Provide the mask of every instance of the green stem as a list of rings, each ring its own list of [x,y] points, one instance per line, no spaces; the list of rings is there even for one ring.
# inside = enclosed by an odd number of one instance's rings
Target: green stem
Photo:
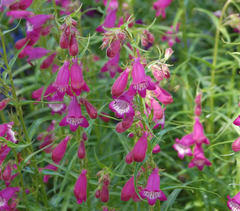
[[[220,31],[220,27],[222,23],[224,15],[228,6],[232,0],[228,0],[225,4],[221,12],[221,16],[220,16],[218,25],[216,31],[214,45],[213,57],[211,74],[211,78],[210,95],[210,110],[211,112],[210,123],[208,127],[208,132],[214,133],[214,114],[213,116],[214,108],[214,95],[215,77],[216,68],[218,53],[219,41]]]

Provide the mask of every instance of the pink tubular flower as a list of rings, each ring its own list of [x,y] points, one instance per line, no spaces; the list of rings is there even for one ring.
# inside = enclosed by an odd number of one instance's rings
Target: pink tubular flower
[[[80,143],[78,150],[78,158],[81,159],[85,158],[86,154],[85,145],[84,141],[82,140]]]
[[[193,157],[194,155],[194,157],[191,162],[190,162],[188,166],[189,168],[193,168],[195,165],[201,172],[206,164],[206,166],[210,166],[212,165],[210,161],[204,156],[204,153],[202,148],[201,145],[196,145],[194,149]]]
[[[119,39],[115,39],[117,40],[112,41],[108,48],[107,47],[107,52],[106,52],[108,57],[111,58],[113,58],[120,53],[121,45],[121,41]]]
[[[54,115],[56,113],[60,114],[60,115],[65,111],[66,107],[65,102],[64,104],[63,101],[64,95],[60,94],[57,92],[55,93],[53,93],[55,94],[48,99],[48,100],[52,102],[61,102],[63,103],[50,103],[49,102],[48,107],[51,108],[52,112],[50,112]]]
[[[193,131],[193,138],[196,142],[198,144],[202,144],[202,143],[206,144],[210,144],[209,140],[208,140],[204,134],[204,130],[202,124],[200,122],[198,117],[195,117],[195,121]]]
[[[129,71],[128,67],[124,72],[123,71],[115,81],[112,87],[111,92],[113,97],[119,97],[124,91],[126,87],[128,82],[128,77],[130,69]]]
[[[125,161],[127,164],[131,164],[133,161],[133,152],[131,151],[126,155],[125,160]]]
[[[40,172],[43,172],[41,171],[46,169],[47,170],[57,171],[58,167],[55,166],[51,164],[48,164],[46,167],[42,168],[39,169]],[[47,175],[45,174],[43,178],[44,183],[47,183],[51,176],[52,175]]]
[[[47,69],[49,66],[50,68],[50,66],[53,62],[56,55],[55,51],[54,53],[53,53],[46,58],[42,63],[40,67],[40,69]]]
[[[11,148],[6,145],[1,144],[0,147],[0,165],[2,165],[2,164],[10,151],[11,151]]]
[[[157,146],[156,144],[152,151],[153,154],[157,154],[158,153],[161,151],[160,147],[157,143]]]
[[[109,59],[108,62],[107,61],[101,69],[101,72],[107,72],[107,70],[112,78],[117,74],[115,73],[120,72],[118,73],[122,72],[122,70],[119,66],[118,64],[119,62],[119,58],[120,54],[118,52],[114,57]]]
[[[73,60],[73,65],[72,65],[70,70],[71,86],[72,89],[78,97],[80,95],[82,91],[90,92],[89,88],[86,83],[83,77],[82,68],[82,64],[79,65],[77,59],[77,58]]]
[[[0,111],[4,110],[7,105],[10,101],[10,99],[8,98],[6,98],[0,101]]]
[[[144,189],[140,191],[140,195],[143,199],[147,198],[149,205],[153,205],[155,204],[157,199],[158,199],[161,201],[166,201],[167,199],[164,193],[160,189],[160,177],[158,173],[159,172],[158,168],[154,168],[152,172],[148,179],[147,185]]]
[[[163,111],[164,112],[161,106],[158,101],[153,98],[150,99],[151,105],[152,110],[153,108],[153,115],[154,119],[162,119],[163,115]]]
[[[137,57],[134,61],[132,69],[132,83],[131,85],[133,89],[134,90],[142,97],[144,98],[146,95],[146,90],[153,90],[155,89],[155,85],[152,83],[150,78],[146,76],[145,72],[144,67],[140,62],[140,59],[138,58]]]
[[[57,164],[61,161],[66,151],[68,141],[70,140],[70,136],[66,136],[66,138],[65,138],[56,146],[52,152],[52,160]]]
[[[60,93],[65,93],[69,85],[69,77],[70,79],[69,66],[70,62],[69,61],[65,61],[63,65],[60,69],[57,75],[56,82],[55,80],[54,85]]]
[[[86,100],[84,100],[84,104],[87,112],[90,118],[92,119],[96,119],[97,117],[97,111],[95,107],[89,102]]]
[[[39,48],[41,47],[32,48],[31,46],[27,46],[22,50],[24,51],[22,51],[25,56],[29,56],[28,57],[27,61],[30,62],[33,60],[41,58],[50,52],[50,51],[44,48]]]
[[[146,133],[144,133],[141,137],[136,143],[132,151],[133,151],[133,157],[135,162],[142,162],[145,158],[148,144],[147,137]]]
[[[9,201],[11,198],[13,201],[16,197],[16,192],[19,192],[20,188],[18,187],[8,187],[6,188],[1,190],[0,193],[0,210],[12,210],[9,204]]]
[[[178,153],[178,157],[181,159],[183,159],[185,155],[188,156],[192,156],[193,154],[191,148],[189,147],[195,143],[195,141],[193,139],[192,134],[188,134],[186,135],[181,139],[179,140],[177,137],[175,144],[173,145],[174,151],[175,149]]]
[[[71,35],[69,46],[69,54],[72,56],[76,56],[78,53],[78,44],[75,33]]]
[[[153,92],[158,100],[165,105],[170,104],[173,102],[173,99],[170,93],[167,92],[167,91],[160,87],[156,86],[156,88]]]
[[[113,9],[115,10],[108,11],[103,24],[97,27],[96,30],[98,32],[103,32],[107,31],[103,28],[113,28],[115,26],[116,18],[117,9]]]
[[[229,196],[227,196],[228,200],[227,205],[229,209],[233,211],[237,211],[240,210],[240,192],[239,192],[232,198]]]
[[[164,79],[164,78],[166,79],[170,78],[170,72],[168,66],[165,64],[155,64],[151,65],[151,67],[152,73],[154,77],[157,81],[160,81]]]
[[[153,34],[148,31],[149,30],[144,30],[141,38],[141,45],[147,49],[151,47],[152,46],[154,42],[154,38]]]
[[[233,124],[237,125],[235,126],[240,126],[240,115],[234,120]]]
[[[68,107],[68,112],[67,116],[65,116],[59,124],[60,126],[64,126],[68,125],[70,126],[70,130],[74,132],[75,131],[77,130],[78,126],[84,127],[85,128],[89,126],[89,124],[87,120],[83,115],[82,117],[81,109],[80,105],[79,105],[76,97],[74,96],[71,101]]]
[[[124,201],[128,201],[132,198],[134,202],[136,202],[140,200],[135,190],[134,183],[134,176],[132,176],[126,183],[122,189],[121,194],[121,200]]]
[[[238,137],[232,144],[232,150],[236,152],[240,151],[240,137]]]
[[[164,19],[166,16],[165,10],[170,4],[172,0],[159,0],[155,2],[154,1],[153,7],[155,11],[156,9],[156,15],[157,17],[161,15]]]
[[[126,131],[126,130],[130,128],[133,122],[133,116],[130,115],[130,116],[124,118],[122,122],[119,122],[116,126],[116,130],[118,133],[122,133]]]
[[[87,180],[86,176],[87,170],[83,169],[81,173],[76,182],[74,189],[74,194],[77,200],[77,203],[80,204],[84,201],[85,202],[86,202],[87,196]]]
[[[11,181],[20,173],[12,174],[12,170],[13,170],[18,167],[15,167],[17,166],[12,165],[9,163],[8,163],[4,170],[4,172],[3,170],[1,177],[2,175],[2,180],[4,180],[6,186],[8,187],[11,183]]]
[[[103,184],[100,194],[100,200],[105,203],[106,202],[110,201],[109,200],[109,195],[108,184],[103,183]]]
[[[14,11],[9,11],[5,14],[8,16],[10,16],[14,19],[21,19],[21,18],[25,19],[33,15],[33,13],[29,11],[19,10],[12,10]]]

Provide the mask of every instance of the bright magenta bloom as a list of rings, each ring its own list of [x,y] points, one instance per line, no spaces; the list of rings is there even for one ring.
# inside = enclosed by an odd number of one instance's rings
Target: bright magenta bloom
[[[155,87],[157,88],[153,91],[156,97],[159,101],[165,105],[170,104],[173,102],[173,99],[170,93],[167,92],[167,91],[162,88],[158,86]]]
[[[66,136],[66,138],[61,141],[54,149],[52,152],[52,160],[57,164],[61,161],[64,156],[65,152],[66,152],[67,144],[70,139],[70,136]]]
[[[50,66],[53,62],[56,55],[56,52],[53,53],[46,58],[42,63],[40,67],[40,69],[47,69],[49,66],[50,68]]]
[[[86,176],[87,170],[83,169],[81,173],[76,182],[74,189],[74,194],[77,200],[77,203],[80,204],[84,201],[85,202],[86,202],[87,196],[87,178]]]
[[[1,190],[0,193],[0,209],[1,211],[5,211],[12,210],[10,204],[9,205],[9,200],[12,199],[12,201],[15,200],[16,196],[16,192],[19,192],[20,188],[18,187],[8,187],[6,188]]]
[[[236,152],[240,151],[240,137],[238,137],[232,144],[232,150]]]
[[[100,195],[100,200],[105,203],[106,202],[110,201],[109,200],[109,195],[108,184],[103,183],[102,190],[101,188]]]
[[[113,28],[115,26],[116,18],[117,9],[113,9],[115,10],[108,11],[104,21],[104,23],[97,27],[96,31],[100,32],[104,32],[107,31],[103,28]]]
[[[84,127],[85,128],[89,126],[89,124],[87,120],[83,115],[82,117],[81,108],[78,102],[76,97],[74,96],[68,107],[68,112],[67,116],[65,116],[59,124],[60,126],[64,126],[68,125],[70,126],[70,130],[74,132],[75,131],[77,130],[78,126]]]
[[[160,189],[160,177],[158,173],[158,168],[154,168],[152,172],[148,179],[147,186],[142,191],[141,189],[140,195],[143,199],[147,198],[149,205],[153,205],[155,204],[157,199],[158,199],[161,201],[166,201],[167,199],[164,193]]]
[[[126,183],[122,189],[121,194],[121,200],[123,201],[127,201],[131,199],[132,198],[134,202],[136,202],[140,200],[135,190],[134,185],[134,176],[132,176]]]
[[[234,120],[233,124],[237,125],[235,126],[240,126],[240,115]]]
[[[112,78],[116,75],[117,72],[120,72],[118,73],[122,72],[122,70],[119,66],[118,64],[119,62],[119,58],[120,54],[118,52],[114,57],[109,59],[104,65],[101,69],[101,72],[107,72],[107,70]]]
[[[197,144],[202,144],[202,143],[206,144],[210,144],[209,140],[208,140],[204,134],[204,130],[203,126],[200,122],[198,117],[195,117],[195,121],[192,136],[193,134],[193,139],[195,140]]]
[[[146,133],[144,133],[141,138],[137,141],[133,149],[133,157],[135,162],[142,162],[145,158],[148,144],[147,140],[147,136]]]
[[[227,205],[229,209],[233,211],[237,211],[240,210],[240,192],[239,192],[232,198],[229,197],[231,196],[227,196],[228,200]]]
[[[78,158],[81,159],[85,158],[86,152],[85,148],[85,144],[83,140],[80,142],[80,144],[78,150]]]
[[[112,87],[111,92],[113,97],[119,97],[124,91],[127,85],[128,81],[129,69],[127,68],[124,72],[123,71],[115,81]]]
[[[155,11],[156,9],[156,15],[157,17],[161,15],[164,19],[166,16],[165,10],[170,4],[172,0],[159,0],[155,2],[154,1],[153,7]]]
[[[69,61],[65,61],[63,65],[60,69],[57,75],[57,77],[54,83],[54,85],[60,93],[65,93],[69,85],[69,77],[70,79],[69,66],[70,62]]]
[[[193,168],[195,165],[201,172],[206,164],[206,166],[210,166],[212,165],[210,161],[204,156],[204,153],[202,148],[201,145],[196,145],[194,149],[193,157],[194,155],[194,157],[191,162],[190,162],[188,166],[189,168]]]
[[[156,144],[152,151],[153,154],[156,154],[160,152],[161,150],[161,149],[158,143],[157,146]]]
[[[175,144],[174,143],[173,147],[178,153],[178,157],[181,159],[183,159],[185,155],[188,156],[192,156],[193,154],[191,148],[189,147],[195,143],[195,140],[194,142],[193,138],[192,134],[188,134],[186,135],[181,139],[179,140],[177,137]]]

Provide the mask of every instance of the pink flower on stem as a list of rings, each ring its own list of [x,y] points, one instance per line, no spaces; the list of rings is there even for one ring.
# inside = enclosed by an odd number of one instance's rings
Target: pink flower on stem
[[[77,55],[79,50],[78,49],[78,44],[75,33],[74,32],[71,36],[69,46],[69,53],[71,56],[75,56]]]
[[[65,152],[66,152],[67,144],[70,139],[70,136],[66,136],[66,138],[61,141],[54,149],[52,152],[52,160],[57,164],[61,161],[64,156]]]
[[[84,105],[88,114],[91,119],[96,119],[98,114],[97,113],[97,109],[89,102],[85,99],[84,101]]]
[[[12,201],[15,200],[16,196],[16,192],[19,192],[20,188],[18,187],[8,187],[6,188],[1,190],[0,193],[0,210],[12,210],[9,204],[9,200],[12,199]]]
[[[153,7],[155,11],[156,9],[156,15],[157,17],[161,15],[164,19],[166,16],[166,14],[165,9],[170,5],[172,0],[159,0],[155,2],[154,1]]]
[[[133,151],[133,158],[135,162],[141,162],[145,159],[148,143],[147,139],[147,135],[145,132],[136,143],[132,151]]]
[[[55,52],[50,55],[44,60],[40,66],[40,69],[47,69],[49,66],[50,68],[50,66],[53,62],[56,55],[56,52]]]
[[[2,164],[10,151],[11,151],[11,148],[6,145],[1,144],[0,147],[0,165],[2,165]]]
[[[237,126],[240,126],[240,115],[234,120],[233,124]]]
[[[159,101],[165,105],[171,104],[173,101],[173,99],[170,93],[169,93],[165,90],[162,88],[158,86],[157,85],[155,90],[153,90],[153,92],[154,94]]]
[[[80,159],[84,159],[86,155],[85,144],[83,140],[80,142],[80,144],[78,150],[78,158]]]
[[[240,210],[240,192],[239,192],[232,198],[229,196],[227,196],[228,200],[227,205],[229,209],[233,211],[237,211]]]
[[[155,86],[151,81],[150,77],[146,76],[145,72],[144,67],[140,62],[140,59],[138,58],[137,57],[134,61],[132,69],[132,81],[131,86],[135,92],[139,94],[141,97],[145,98],[146,94],[146,90],[154,90],[155,88]]]
[[[69,61],[65,61],[63,65],[58,72],[57,77],[54,83],[54,85],[60,93],[65,93],[69,85],[69,77],[70,79],[69,66],[70,62]]]
[[[14,19],[23,19],[21,18],[25,19],[33,15],[34,15],[34,13],[29,11],[19,10],[12,10],[14,11],[9,11],[5,14],[8,16],[12,17]]]
[[[154,168],[152,172],[148,179],[146,188],[140,191],[140,195],[143,199],[147,198],[149,205],[153,205],[155,204],[157,199],[158,199],[161,201],[166,201],[167,199],[167,198],[163,192],[163,191],[160,190],[160,177],[158,173],[159,172],[158,168]]]
[[[64,95],[63,94],[59,94],[57,91],[53,96],[52,95],[50,99],[47,99],[52,102],[63,102],[61,103],[50,103],[49,102],[48,107],[51,108],[53,116],[56,112],[57,113],[61,115],[65,110],[66,108],[65,102],[64,104],[63,101]]]
[[[155,145],[155,146],[152,151],[153,154],[156,154],[160,152],[161,150],[159,144]]]
[[[96,31],[99,32],[105,32],[107,31],[103,28],[113,28],[115,26],[116,18],[117,9],[113,9],[115,10],[108,11],[104,21],[103,24],[102,24],[96,28]]]
[[[68,125],[70,126],[70,130],[74,132],[75,131],[77,130],[78,126],[84,127],[85,128],[89,126],[89,124],[87,120],[83,115],[82,117],[81,108],[78,102],[76,97],[74,96],[71,101],[68,107],[68,112],[67,116],[65,116],[59,124],[60,126],[64,126]]]
[[[130,128],[133,122],[133,117],[134,116],[130,115],[126,117],[124,117],[123,121],[118,123],[116,126],[116,130],[118,133],[122,133],[126,131],[126,130]]]
[[[132,163],[134,158],[133,157],[133,152],[131,151],[126,155],[125,160],[125,161],[127,164],[131,164]]]
[[[105,203],[106,202],[110,201],[109,200],[109,195],[108,184],[103,183],[102,188],[100,192],[100,200]]]
[[[188,166],[189,168],[193,168],[195,165],[201,172],[206,164],[206,166],[210,166],[212,165],[210,161],[204,156],[204,153],[201,145],[196,145],[194,149],[194,153],[193,154],[194,158],[192,160],[189,164]]]
[[[198,117],[195,117],[195,121],[192,136],[193,134],[193,139],[195,140],[197,144],[202,144],[202,143],[206,144],[210,144],[209,140],[208,140],[204,134],[204,130],[203,126],[200,122]]]
[[[140,200],[135,190],[134,183],[134,176],[132,176],[126,183],[122,189],[121,194],[121,200],[124,201],[128,201],[132,198],[134,202],[140,201]]]
[[[240,137],[238,137],[232,144],[232,150],[236,152],[240,151]]]
[[[82,68],[82,64],[79,65],[77,59],[73,59],[73,65],[72,65],[70,70],[71,86],[72,89],[78,97],[80,95],[82,91],[89,92],[90,90],[85,81],[83,77]]]
[[[4,110],[7,105],[10,101],[10,99],[8,98],[6,98],[0,101],[0,111]]]
[[[74,190],[74,194],[77,200],[77,203],[80,204],[84,201],[85,202],[86,202],[87,196],[87,178],[86,176],[87,170],[83,169],[75,184]]]
[[[113,97],[119,97],[124,91],[126,87],[128,82],[128,78],[129,72],[130,71],[127,67],[127,69],[123,71],[115,81],[112,87],[111,92]]]
[[[118,52],[116,55],[108,60],[101,69],[101,72],[107,72],[107,70],[112,78],[116,75],[117,72],[120,72],[118,73],[122,72],[122,69],[120,68],[118,62],[119,64],[119,58],[120,54]],[[124,77],[126,77],[125,75]]]

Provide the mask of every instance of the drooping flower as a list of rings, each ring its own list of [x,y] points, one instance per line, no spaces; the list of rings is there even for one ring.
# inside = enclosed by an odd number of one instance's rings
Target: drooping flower
[[[16,197],[16,192],[19,192],[20,188],[18,187],[8,187],[6,188],[1,190],[0,193],[0,210],[13,210],[10,208],[9,201],[11,198],[13,201]]]
[[[65,61],[63,65],[60,69],[57,75],[57,77],[54,83],[54,85],[60,93],[65,93],[69,85],[69,77],[70,79],[69,66],[70,62],[69,61]]]
[[[107,13],[106,17],[105,18],[104,23],[97,27],[96,31],[100,32],[104,32],[107,31],[103,28],[113,28],[115,26],[116,18],[117,9],[113,9],[115,10],[112,10],[108,12]]]
[[[135,92],[137,92],[140,96],[144,98],[146,95],[146,90],[154,90],[155,88],[155,86],[151,81],[150,77],[147,77],[145,73],[144,66],[140,63],[140,59],[138,58],[137,57],[134,61],[132,69],[132,81],[131,86]]]
[[[202,144],[202,143],[206,144],[210,144],[209,140],[208,140],[204,134],[204,130],[203,126],[200,122],[198,117],[195,117],[195,121],[192,136],[193,134],[193,139],[195,140],[197,144]]]
[[[83,169],[75,184],[74,190],[74,194],[77,200],[77,203],[80,204],[84,201],[85,202],[86,202],[87,196],[87,178],[86,176],[87,170]]]
[[[84,116],[82,116],[81,108],[78,102],[76,97],[74,96],[73,96],[71,101],[68,107],[68,112],[67,116],[65,116],[59,124],[60,126],[64,126],[68,125],[70,126],[70,130],[74,132],[75,131],[77,130],[78,126],[84,127],[85,128],[89,126],[89,124],[87,120]]]
[[[48,106],[50,109],[51,107],[52,113],[53,114],[57,113],[61,115],[65,110],[66,108],[65,102],[64,104],[63,101],[64,95],[63,94],[59,94],[57,91],[55,94],[54,92],[54,95],[49,98],[51,99],[48,99],[48,101],[53,102],[63,102],[61,103],[49,103]]]
[[[229,196],[227,196],[228,200],[227,205],[230,210],[235,211],[239,211],[240,209],[240,192],[239,192],[232,198]]]
[[[171,104],[173,101],[173,99],[170,93],[169,93],[165,90],[162,88],[158,86],[157,85],[155,90],[153,90],[153,92],[154,94],[159,101],[165,105]]]
[[[109,193],[108,184],[103,183],[102,188],[100,192],[100,200],[105,203],[106,202],[110,201],[109,200]]]
[[[113,97],[119,97],[124,91],[126,87],[128,82],[128,77],[130,69],[129,71],[128,67],[124,72],[123,71],[115,81],[112,87],[111,92]]]
[[[156,9],[156,15],[157,17],[161,15],[164,19],[166,17],[166,13],[165,10],[170,4],[172,0],[159,0],[155,2],[154,1],[153,7],[155,11]]]
[[[84,99],[84,103],[83,103],[90,118],[92,119],[96,119],[98,115],[97,112],[97,110],[90,102],[89,103],[87,99]]]
[[[157,146],[156,144],[152,151],[153,154],[156,154],[160,152],[161,150],[161,149],[158,143]]]
[[[50,66],[53,62],[56,55],[56,52],[55,52],[50,55],[44,60],[40,66],[40,69],[47,69],[49,66],[50,68]]]
[[[154,38],[153,34],[148,31],[149,30],[144,30],[142,35],[141,38],[141,45],[146,49],[150,48],[153,44],[154,42]]]
[[[134,176],[132,176],[125,184],[123,188],[122,187],[121,196],[121,200],[124,201],[128,201],[132,198],[134,202],[136,202],[140,200],[135,190],[134,183]]]
[[[120,68],[118,62],[119,64],[119,58],[120,54],[118,52],[114,57],[109,59],[108,62],[107,61],[101,69],[101,72],[107,72],[107,70],[112,78],[117,74],[115,73],[120,72],[118,73],[122,72],[122,69]]]
[[[132,151],[133,151],[133,158],[135,162],[141,162],[145,159],[148,143],[147,139],[147,135],[145,132],[136,143]]]
[[[233,124],[237,125],[235,126],[240,126],[240,115],[234,120]]]
[[[66,136],[66,138],[65,138],[56,146],[52,152],[52,160],[57,164],[61,161],[64,156],[65,152],[66,152],[67,144],[70,139],[70,136]]]
[[[160,177],[158,173],[159,172],[158,168],[154,168],[152,172],[148,179],[146,188],[140,191],[140,195],[143,199],[147,198],[149,205],[153,205],[155,204],[157,199],[158,199],[161,201],[166,201],[167,199],[167,198],[163,192],[163,191],[160,190]]]
[[[240,137],[238,137],[232,144],[232,150],[236,152],[240,151]]]
[[[78,150],[78,158],[81,159],[85,158],[86,153],[84,140],[83,139],[80,143]]]
[[[188,166],[189,168],[193,168],[195,165],[201,172],[206,164],[206,166],[210,166],[212,165],[210,161],[204,156],[204,153],[201,145],[196,145],[194,149],[194,153],[193,154],[194,158],[191,161]]]
[[[69,54],[72,56],[76,56],[78,53],[78,44],[75,33],[74,32],[71,36],[69,44]]]

